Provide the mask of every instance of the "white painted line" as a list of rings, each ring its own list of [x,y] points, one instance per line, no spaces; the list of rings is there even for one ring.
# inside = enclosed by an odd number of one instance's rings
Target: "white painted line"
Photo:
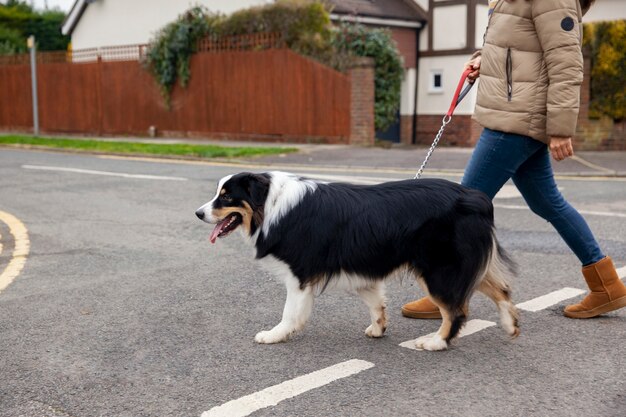
[[[522,196],[518,189],[515,186],[511,185],[506,185],[506,183],[494,197],[494,199],[504,199],[521,198]]]
[[[0,292],[10,285],[13,281],[21,272],[25,264],[30,248],[30,243],[27,230],[23,223],[19,219],[8,213],[0,211],[0,221],[1,221],[7,224],[14,239],[14,248],[11,260],[5,269],[0,274]]]
[[[597,211],[583,210],[578,210],[579,213],[589,215],[594,215],[598,216],[611,217],[626,218],[626,213],[610,212]],[[517,210],[529,210],[529,206],[519,205],[495,204],[494,203],[494,207],[499,208]]]
[[[187,181],[187,178],[179,177],[161,176],[137,174],[133,174],[113,172],[103,171],[89,170],[73,168],[46,166],[22,165],[22,168],[26,169],[51,171],[66,172],[95,175],[111,176],[127,178],[140,179],[159,180],[182,181]]]
[[[578,296],[585,293],[587,291],[575,288],[566,287],[561,289],[525,302],[516,305],[517,308],[522,310],[534,312],[548,308],[564,300]]]
[[[202,413],[201,417],[239,417],[246,416],[258,410],[276,405],[280,402],[316,388],[326,385],[336,380],[356,374],[375,366],[374,364],[363,360],[353,359],[289,380],[257,392],[223,404]]]
[[[617,269],[618,276],[623,279],[626,278],[626,266]]]
[[[496,325],[495,322],[478,319],[473,319],[466,322],[465,326],[461,330],[458,336],[459,338],[468,336],[474,333],[478,332],[482,330]],[[412,339],[402,343],[399,346],[410,349],[416,350],[415,343],[416,339]]]
[[[465,337],[482,330],[496,325],[495,322],[478,319],[474,319],[468,321],[459,333],[459,337]]]

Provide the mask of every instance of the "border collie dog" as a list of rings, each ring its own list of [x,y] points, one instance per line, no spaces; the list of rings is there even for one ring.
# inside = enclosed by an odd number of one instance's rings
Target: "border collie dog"
[[[369,308],[371,323],[364,332],[370,337],[382,337],[387,325],[384,289],[385,280],[399,273],[415,277],[440,309],[443,319],[438,332],[417,338],[416,348],[428,350],[445,350],[465,323],[468,300],[476,289],[495,302],[499,311],[502,327],[513,337],[518,335],[517,311],[510,297],[509,281],[514,275],[514,264],[499,245],[495,235],[492,203],[485,194],[442,179],[428,179],[397,181],[368,186],[343,183],[323,183],[282,172],[269,172],[260,174],[242,173],[220,179],[215,197],[196,211],[197,218],[216,225],[210,236],[211,242],[229,235],[236,229],[242,230],[255,246],[257,258],[271,262],[281,274],[287,289],[287,296],[281,322],[270,330],[260,332],[254,337],[257,343],[274,343],[286,341],[291,335],[302,329],[311,314],[315,296],[328,288],[337,287],[355,290]]]

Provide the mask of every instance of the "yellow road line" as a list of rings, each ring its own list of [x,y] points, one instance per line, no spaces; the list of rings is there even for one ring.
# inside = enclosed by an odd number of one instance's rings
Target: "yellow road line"
[[[0,220],[8,225],[15,242],[12,257],[8,265],[0,275],[0,292],[13,282],[13,281],[21,272],[25,264],[30,248],[30,243],[27,229],[21,221],[14,216],[6,212],[0,211]]]

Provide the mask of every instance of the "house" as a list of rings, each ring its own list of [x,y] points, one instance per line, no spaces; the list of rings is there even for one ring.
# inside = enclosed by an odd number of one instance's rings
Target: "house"
[[[138,44],[146,44],[153,37],[156,32],[185,11],[196,5],[204,6],[213,11],[227,14],[239,9],[271,2],[270,0],[124,0],[76,0],[62,26],[61,30],[64,35],[71,35],[72,49],[79,49]]]
[[[431,144],[441,124],[441,120],[448,108],[462,71],[463,66],[474,51],[482,46],[484,33],[488,22],[488,0],[415,0],[420,7],[427,12],[428,20],[427,27],[420,32],[417,70],[418,74],[416,131],[413,140],[409,140],[406,127],[401,135],[402,143]],[[477,88],[474,88],[456,110],[453,123],[448,126],[445,140],[447,144],[466,146],[474,145],[482,129],[470,119],[475,105]],[[583,22],[626,19],[626,0],[597,0],[591,9],[584,17]],[[407,111],[405,106],[402,115],[410,114],[413,109]]]

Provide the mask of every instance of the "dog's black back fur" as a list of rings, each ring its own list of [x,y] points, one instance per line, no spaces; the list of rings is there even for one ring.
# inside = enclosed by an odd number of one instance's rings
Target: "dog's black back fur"
[[[480,270],[487,264],[494,240],[493,207],[487,195],[439,178],[392,182],[369,186],[363,186],[339,183],[321,184],[301,200],[296,209],[290,211],[273,227],[267,237],[261,232],[256,243],[258,259],[272,254],[287,264],[303,286],[319,279],[330,279],[333,275],[344,272],[375,280],[385,278],[402,264],[412,268],[424,278],[432,295],[455,307],[467,297]]]

